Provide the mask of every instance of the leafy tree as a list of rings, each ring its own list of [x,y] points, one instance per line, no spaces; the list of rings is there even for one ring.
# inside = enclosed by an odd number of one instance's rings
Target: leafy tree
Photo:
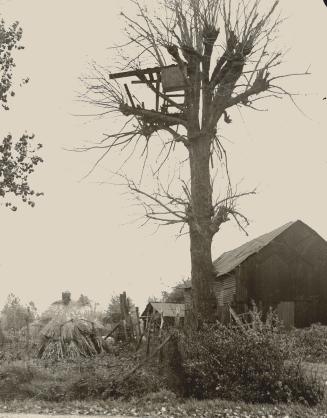
[[[2,310],[2,315],[3,319],[4,329],[11,332],[16,333],[28,323],[32,322],[37,316],[37,310],[35,306],[34,302],[30,302],[27,306],[23,306],[19,298],[12,293],[9,293],[5,306]]]
[[[139,0],[131,0],[137,10],[137,17],[133,18],[122,13],[126,21],[126,42],[117,49],[117,54],[122,60],[121,73],[108,74],[107,70],[95,65],[93,73],[84,79],[86,91],[81,100],[99,108],[99,116],[114,115],[121,118],[122,124],[119,130],[106,134],[99,144],[79,150],[101,150],[101,155],[92,169],[115,147],[127,152],[127,159],[132,155],[137,156],[140,148],[142,173],[147,166],[150,174],[156,179],[164,163],[174,161],[171,153],[181,147],[185,150],[176,168],[180,173],[179,194],[174,193],[159,180],[155,192],[144,190],[139,183],[122,174],[124,181],[145,209],[146,222],[151,220],[161,225],[176,225],[187,226],[190,239],[191,273],[194,315],[208,322],[216,318],[217,304],[212,287],[214,276],[211,249],[213,237],[227,220],[234,219],[243,230],[249,221],[237,209],[237,199],[250,193],[239,193],[231,184],[227,167],[226,154],[218,131],[224,124],[233,122],[229,112],[238,107],[256,110],[259,99],[291,97],[282,83],[288,75],[277,72],[282,60],[282,54],[273,44],[282,21],[278,12],[278,1],[270,2],[255,0],[244,1],[240,0],[168,0],[155,2],[154,9]],[[117,80],[127,76],[135,76],[137,82],[155,95],[155,108],[149,104],[148,96],[135,98],[125,81],[121,84]],[[222,167],[226,169],[227,181],[226,192],[219,187],[221,195],[215,196],[216,169],[221,171]],[[177,80],[171,95],[168,86],[164,90],[163,82],[174,70],[174,74],[168,81]],[[149,158],[157,149],[158,143],[163,145],[158,157]],[[186,165],[186,174],[180,169]],[[176,90],[183,90],[179,96]]]
[[[115,324],[119,322],[119,321],[123,319],[121,311],[120,302],[120,297],[119,295],[115,295],[113,296],[112,296],[104,317],[104,322],[110,324]],[[134,304],[131,298],[127,297],[127,303],[129,307],[129,311],[130,311],[134,308]]]
[[[81,306],[91,306],[91,301],[88,296],[81,294],[78,300],[77,299],[77,303]]]
[[[35,205],[33,197],[43,195],[43,193],[36,193],[30,186],[28,182],[29,175],[33,173],[36,166],[43,161],[41,157],[36,154],[36,150],[30,145],[30,140],[35,137],[24,134],[15,144],[10,134],[4,138],[0,144],[0,197],[5,199],[10,194],[20,197],[23,202],[27,202],[32,207]],[[18,210],[16,206],[6,199],[5,206],[9,207],[14,211]],[[41,149],[41,144],[37,144],[37,149]]]
[[[31,197],[40,195],[43,193],[36,193],[31,188],[28,182],[29,176],[33,173],[36,166],[42,162],[42,158],[37,155],[36,151],[40,149],[42,145],[32,146],[31,142],[35,135],[24,134],[15,142],[9,133],[0,143],[0,203],[4,202],[6,207],[10,207],[14,212],[17,208],[12,202],[8,200],[8,196],[16,196],[33,207],[34,203]],[[4,110],[9,110],[8,98],[15,95],[13,88],[13,72],[15,64],[13,52],[24,48],[19,43],[22,36],[22,30],[17,21],[7,29],[3,20],[0,23],[0,104]],[[26,78],[22,83],[29,82]]]
[[[33,322],[34,320],[39,318],[39,316],[37,308],[34,302],[32,301],[30,301],[27,306],[27,308],[29,312],[29,322]]]
[[[182,279],[181,281],[176,284],[170,292],[166,291],[162,292],[162,302],[179,303],[184,303],[184,287],[186,286],[190,286],[192,280],[188,279]]]
[[[19,43],[22,37],[23,32],[17,21],[7,28],[3,19],[0,22],[0,103],[5,110],[9,110],[8,100],[8,96],[14,96],[16,92],[12,89],[13,79],[13,70],[16,65],[13,56],[13,51],[24,49]],[[29,82],[28,79],[24,79],[23,83]]]

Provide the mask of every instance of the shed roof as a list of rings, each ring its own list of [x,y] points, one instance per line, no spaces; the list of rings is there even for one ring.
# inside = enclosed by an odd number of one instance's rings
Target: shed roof
[[[185,306],[186,305],[177,303],[155,302],[149,302],[146,308],[141,316],[145,316],[150,306],[152,306],[153,310],[161,314],[165,317],[184,317],[185,311]]]
[[[262,235],[244,244],[237,248],[230,251],[224,253],[218,258],[213,263],[216,274],[216,278],[222,276],[232,271],[242,263],[249,257],[254,254],[258,252],[264,247],[268,245],[271,242],[283,232],[296,223],[303,223],[300,221],[292,221],[268,233]]]

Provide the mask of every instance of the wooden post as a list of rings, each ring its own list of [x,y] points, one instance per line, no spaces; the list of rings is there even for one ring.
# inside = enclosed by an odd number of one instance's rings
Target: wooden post
[[[161,338],[162,332],[164,321],[163,312],[161,312],[160,319],[160,325],[159,334],[159,338]]]
[[[147,341],[146,356],[147,358],[150,354],[150,345],[151,335],[150,326],[147,331]]]
[[[128,337],[126,323],[125,311],[124,304],[124,294],[120,294],[120,306],[122,321],[124,333],[125,339],[126,342],[128,339]]]
[[[161,312],[160,324],[159,337],[159,341],[160,345],[162,341],[162,332],[164,323],[164,319],[163,312]],[[162,363],[163,361],[163,349],[162,347],[159,351],[159,363]]]
[[[26,349],[28,361],[30,358],[30,329],[29,325],[30,319],[30,307],[27,307],[26,325]]]
[[[125,297],[126,309],[127,319],[129,324],[130,334],[130,338],[134,340],[135,336],[134,330],[134,326],[132,316],[130,311],[130,307],[128,297],[127,299],[126,294],[125,292]]]
[[[137,331],[138,337],[139,339],[141,335],[140,320],[139,313],[139,309],[140,308],[136,307],[136,313],[137,327]]]
[[[175,326],[178,327],[180,326],[180,308],[177,308],[175,322]]]
[[[141,362],[137,365],[124,376],[123,377],[121,380],[122,381],[126,380],[131,375],[142,366],[150,359],[156,355],[158,351],[162,349],[169,341],[171,339],[171,335],[169,335],[153,352],[150,356]]]
[[[148,319],[147,326],[147,341],[146,356],[147,358],[150,354],[150,350],[151,332],[151,328],[154,316],[154,312],[149,320]]]

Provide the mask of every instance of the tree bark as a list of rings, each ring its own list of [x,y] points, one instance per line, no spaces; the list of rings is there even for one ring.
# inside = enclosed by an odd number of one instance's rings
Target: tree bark
[[[211,139],[209,135],[192,135],[189,131],[190,145],[189,149],[191,182],[191,213],[189,225],[190,229],[191,274],[193,294],[193,314],[202,321],[211,322],[216,319],[217,309],[217,302],[212,287],[214,276],[211,252],[211,247],[213,235],[211,227],[212,205],[212,190],[210,176],[210,145]]]

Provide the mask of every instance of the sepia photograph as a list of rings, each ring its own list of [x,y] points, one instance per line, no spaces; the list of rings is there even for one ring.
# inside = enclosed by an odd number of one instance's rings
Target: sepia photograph
[[[327,174],[327,1],[255,0],[0,0],[0,237],[0,418],[90,417],[307,418],[327,418],[327,198],[324,191]]]

